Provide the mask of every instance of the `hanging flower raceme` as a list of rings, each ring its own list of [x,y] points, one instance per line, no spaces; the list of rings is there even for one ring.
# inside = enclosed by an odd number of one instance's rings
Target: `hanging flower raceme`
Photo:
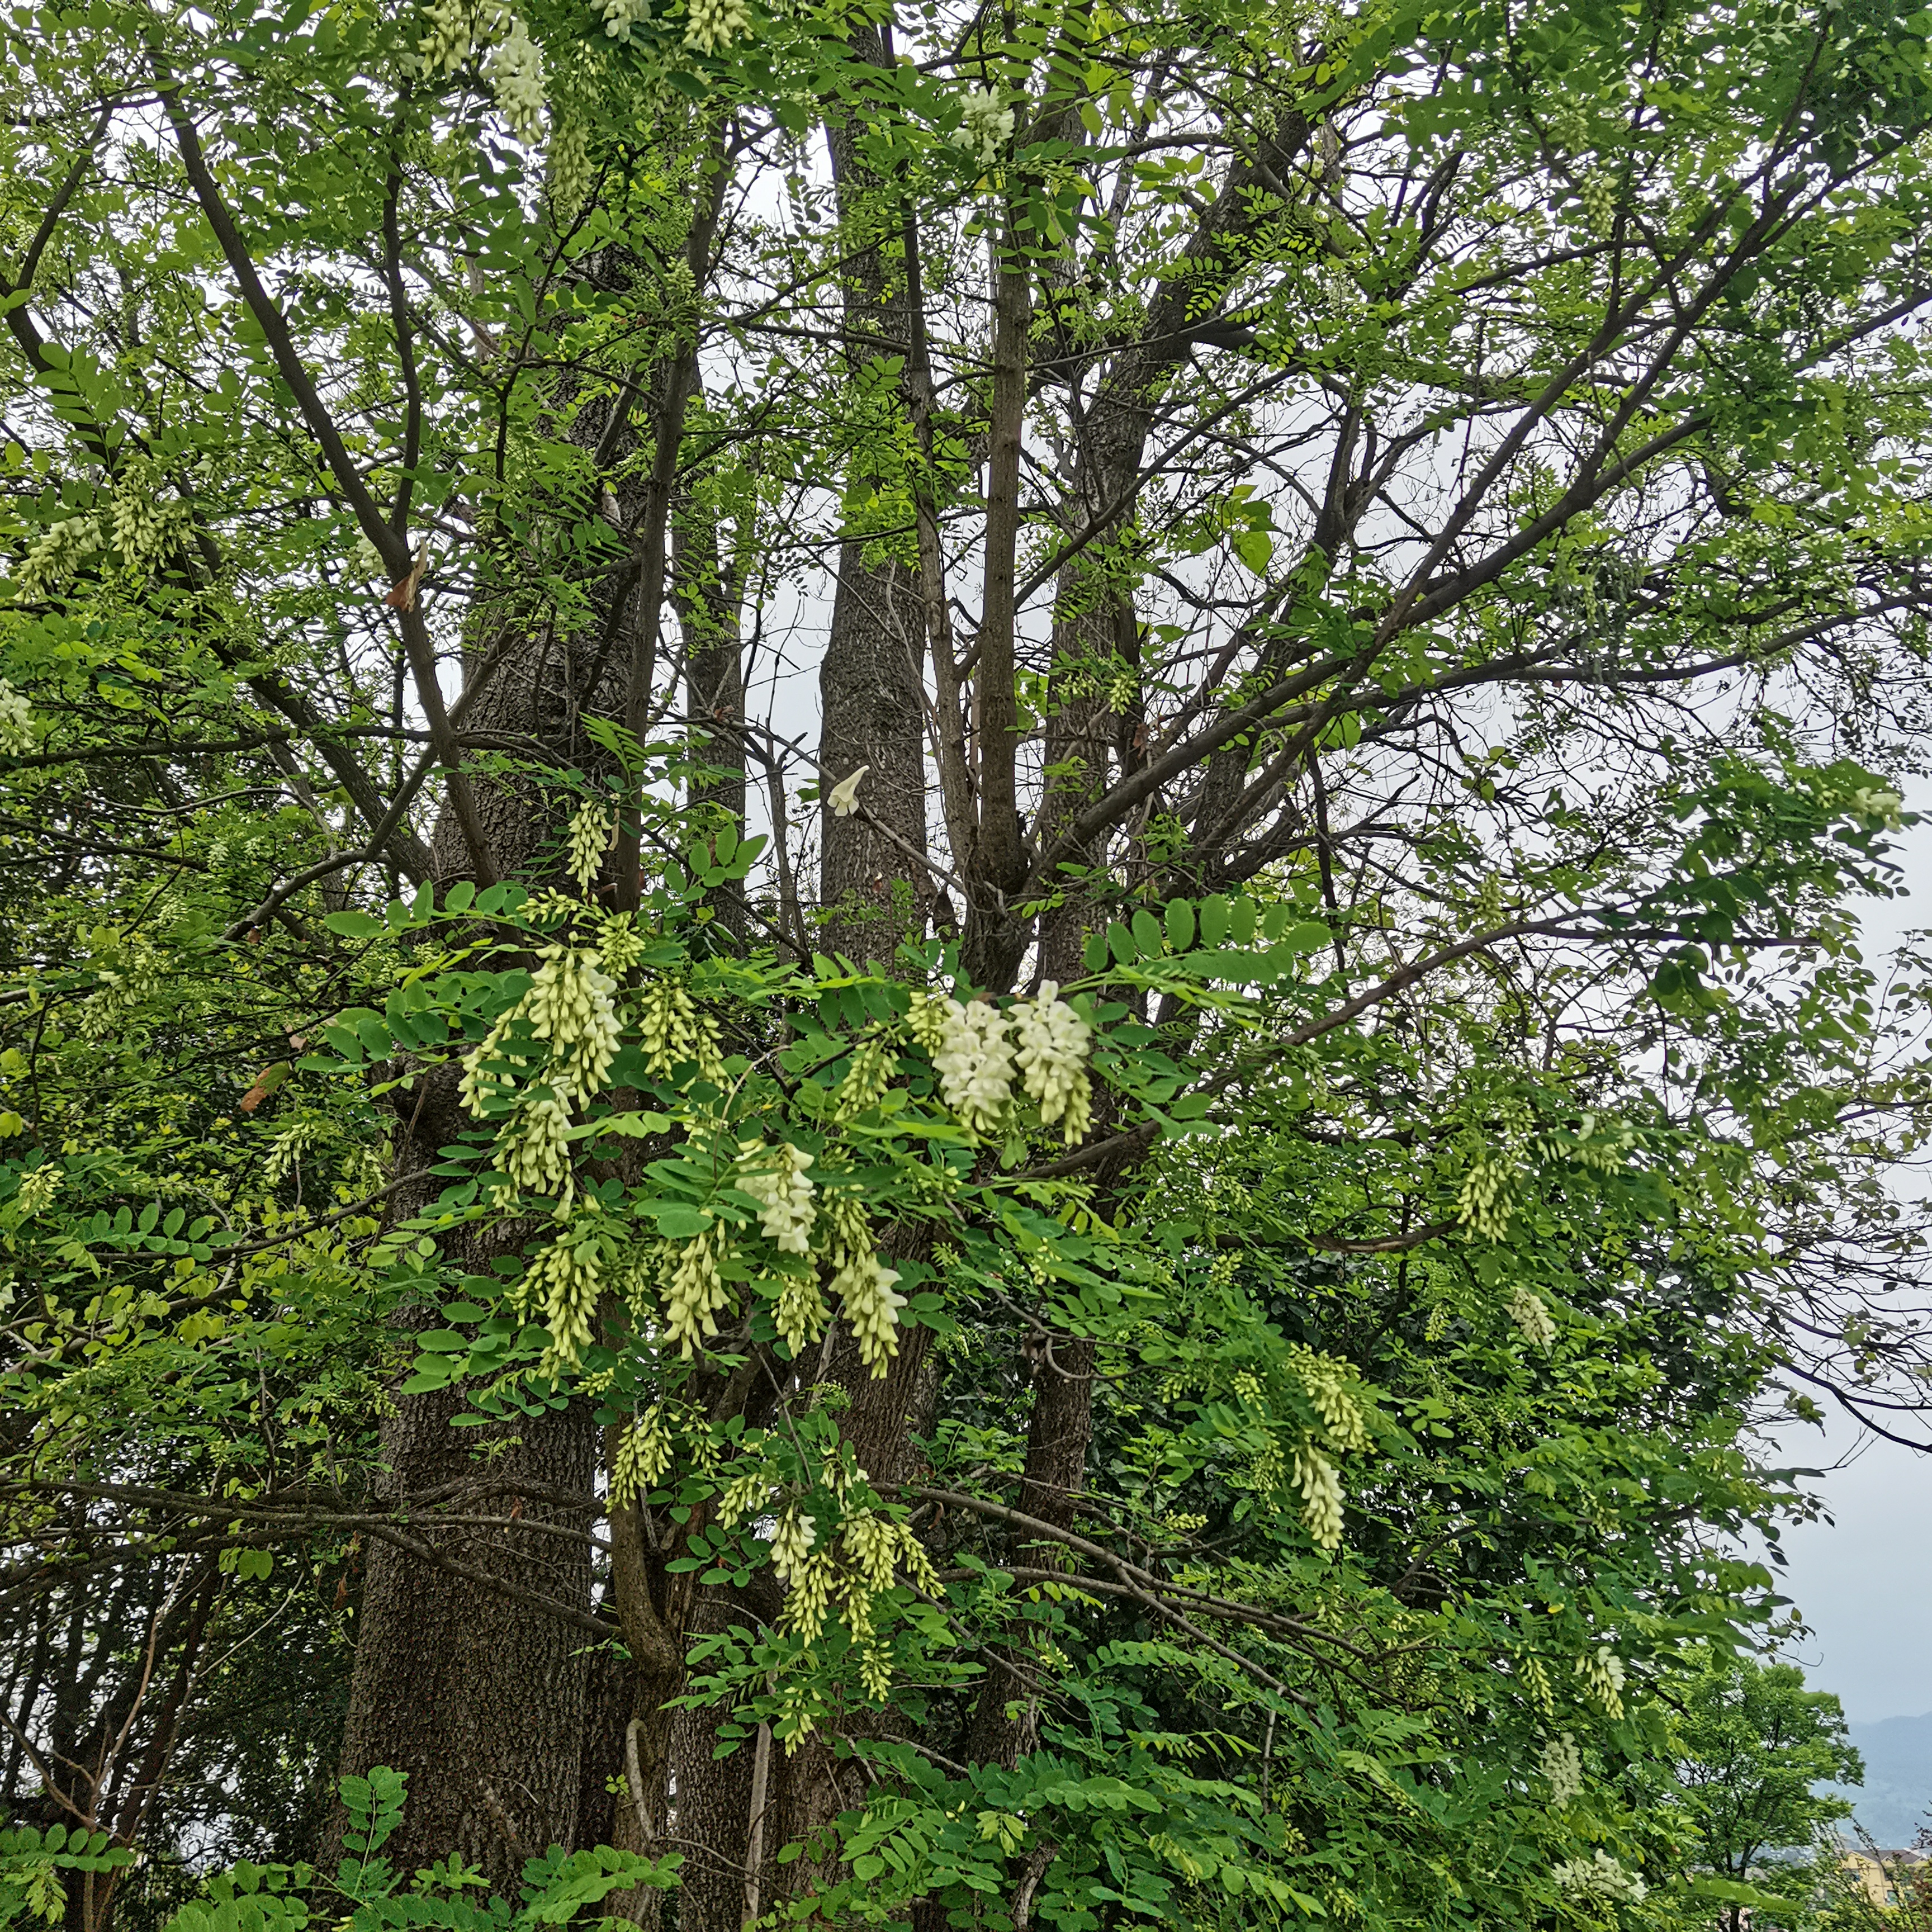
[[[1002,148],[1012,136],[1016,123],[1013,109],[1004,104],[998,92],[992,87],[968,88],[962,102],[963,122],[956,137],[959,144],[972,152],[982,166],[990,166],[998,160]]]
[[[1567,1807],[1581,1795],[1585,1786],[1581,1755],[1573,1734],[1566,1732],[1545,1742],[1538,1766],[1551,1789],[1552,1804],[1558,1808]]]
[[[586,800],[572,817],[567,835],[569,872],[580,892],[586,892],[611,842],[614,826],[614,815],[600,800]]]
[[[813,1157],[786,1142],[773,1149],[754,1139],[740,1143],[740,1159],[734,1185],[760,1204],[760,1228],[782,1252],[802,1256],[808,1252],[815,1213],[812,1202],[814,1184],[804,1175]]]
[[[1008,1106],[1014,1070],[1014,1055],[1004,1016],[989,1003],[976,1000],[964,1004],[950,1000],[944,1002],[944,1025],[934,1061],[945,1102],[973,1131],[988,1135],[997,1129]]]
[[[598,1245],[595,1240],[575,1241],[562,1238],[548,1247],[530,1264],[521,1288],[528,1309],[538,1313],[550,1334],[550,1340],[538,1372],[551,1376],[580,1365],[583,1348],[589,1343],[601,1283]]]
[[[716,1226],[694,1236],[677,1249],[666,1291],[668,1334],[680,1347],[681,1356],[688,1360],[700,1348],[704,1340],[717,1336],[716,1314],[729,1304],[731,1292],[721,1267],[726,1249],[725,1230]]]
[[[1623,1716],[1622,1691],[1625,1680],[1625,1670],[1622,1660],[1605,1643],[1578,1660],[1576,1670],[1583,1680],[1586,1694],[1613,1720]]]
[[[523,1106],[500,1131],[493,1155],[497,1166],[520,1190],[553,1194],[563,1190],[571,1174],[568,1134],[572,1120],[566,1107],[555,1096],[546,1094]]]
[[[1510,1318],[1525,1340],[1538,1348],[1546,1352],[1556,1340],[1557,1330],[1544,1303],[1534,1292],[1517,1284],[1509,1289],[1505,1306]]]
[[[1092,1028],[1069,1004],[1059,999],[1058,983],[1045,980],[1036,999],[1016,1004],[1010,1016],[1024,1090],[1036,1104],[1042,1125],[1063,1124],[1066,1142],[1071,1146],[1083,1138],[1091,1126],[1091,1088],[1086,1065],[1092,1037]]]
[[[29,700],[8,680],[0,679],[0,752],[19,754],[33,750],[36,741],[32,724],[32,710]]]
[[[788,1508],[778,1518],[771,1544],[771,1566],[781,1582],[790,1582],[802,1570],[817,1540],[815,1520],[795,1503]]]
[[[680,1064],[695,1061],[702,1076],[714,1082],[724,1077],[714,1024],[700,1015],[688,991],[674,981],[660,978],[646,988],[640,1003],[639,1028],[647,1071],[656,1076],[670,1076]]]
[[[894,1290],[899,1274],[883,1264],[873,1248],[871,1230],[862,1204],[850,1195],[833,1195],[826,1203],[826,1218],[830,1225],[830,1254],[835,1270],[830,1289],[842,1302],[845,1321],[854,1334],[862,1363],[874,1378],[884,1378],[898,1348],[898,1312],[906,1303]]]
[[[623,1433],[619,1444],[611,1480],[610,1499],[613,1508],[623,1508],[656,1487],[670,1466],[674,1448],[663,1403],[658,1402],[637,1418]]]
[[[601,970],[597,952],[554,945],[539,950],[539,966],[521,1005],[534,1034],[550,1042],[552,1051],[551,1084],[568,1089],[580,1100],[590,1098],[602,1090],[620,1045],[620,1025],[612,996],[616,990],[615,981]]]
[[[751,16],[742,0],[687,0],[688,18],[683,44],[687,47],[712,56],[729,45],[751,25]]]
[[[498,26],[503,10],[488,1],[480,9],[467,0],[432,0],[422,14],[425,32],[417,44],[416,53],[424,72],[430,77],[454,73],[479,44],[488,46]]]
[[[650,18],[649,0],[593,0],[592,10],[602,21],[605,35],[621,43],[628,43],[634,28]]]
[[[520,17],[512,14],[505,37],[486,55],[482,66],[497,105],[517,139],[527,146],[536,146],[544,134],[546,103],[542,57]]]
[[[13,577],[16,599],[22,603],[37,602],[64,586],[86,557],[102,548],[101,526],[98,516],[87,514],[65,519],[48,527],[32,542]]]
[[[1304,1498],[1304,1516],[1311,1536],[1318,1547],[1331,1552],[1339,1546],[1342,1537],[1343,1496],[1339,1474],[1334,1463],[1315,1448],[1304,1447],[1295,1452],[1294,1481]]]
[[[876,1253],[856,1258],[836,1272],[830,1286],[842,1303],[845,1319],[854,1334],[862,1361],[874,1378],[883,1378],[898,1348],[898,1311],[905,1305],[904,1298],[893,1292],[900,1275],[881,1264]]]

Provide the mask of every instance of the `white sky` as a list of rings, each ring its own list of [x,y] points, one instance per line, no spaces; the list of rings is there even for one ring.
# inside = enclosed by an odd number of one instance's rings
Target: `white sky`
[[[1784,1537],[1790,1563],[1784,1588],[1812,1626],[1812,1638],[1792,1653],[1814,1688],[1838,1693],[1852,1723],[1932,1712],[1932,1460],[1860,1432],[1837,1417],[1825,1432],[1794,1430],[1784,1444],[1792,1462],[1830,1469],[1818,1488],[1834,1520],[1796,1527]],[[1932,822],[1904,836],[1901,857],[1911,897],[1874,904],[1866,921],[1868,958],[1887,950],[1908,928],[1932,926]],[[1906,787],[1910,806],[1932,819],[1932,785],[1922,782]]]

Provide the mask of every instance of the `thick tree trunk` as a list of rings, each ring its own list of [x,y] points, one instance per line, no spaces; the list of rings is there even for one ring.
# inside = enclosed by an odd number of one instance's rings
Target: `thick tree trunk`
[[[932,896],[926,866],[925,702],[926,615],[916,562],[893,554],[867,561],[868,543],[854,536],[840,544],[831,626],[820,668],[821,903],[826,913],[821,944],[866,964],[889,965],[902,938],[924,932]],[[902,224],[856,155],[856,129],[837,120],[827,127],[829,144],[849,261],[843,292],[848,364],[854,378],[884,355],[906,353],[912,334],[902,265],[888,260]],[[856,29],[852,45],[860,57],[884,67],[890,62],[880,31],[868,26]],[[855,811],[841,817],[830,806],[831,788],[864,766]]]
[[[361,1775],[380,1762],[410,1777],[404,1822],[385,1854],[404,1871],[454,1855],[482,1868],[495,1889],[512,1894],[524,1859],[553,1844],[570,1844],[575,1831],[587,1690],[585,1632],[548,1611],[452,1576],[386,1543],[370,1542],[342,1770]],[[460,1488],[463,1513],[589,1527],[589,1504],[573,1510],[548,1499],[554,1491],[588,1497],[592,1484],[595,1433],[582,1402],[491,1432],[452,1430],[448,1420],[465,1398],[441,1391],[398,1400],[383,1429],[388,1503]],[[434,1544],[467,1566],[568,1607],[588,1607],[590,1544],[518,1528],[434,1534]],[[478,1462],[484,1433],[514,1444],[500,1456]]]

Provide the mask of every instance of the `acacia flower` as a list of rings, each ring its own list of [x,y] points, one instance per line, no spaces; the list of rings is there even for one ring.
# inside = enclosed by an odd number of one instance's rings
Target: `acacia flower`
[[[869,770],[869,764],[862,764],[846,778],[835,785],[828,796],[828,803],[833,816],[842,818],[850,817],[856,809],[856,794],[859,784]]]

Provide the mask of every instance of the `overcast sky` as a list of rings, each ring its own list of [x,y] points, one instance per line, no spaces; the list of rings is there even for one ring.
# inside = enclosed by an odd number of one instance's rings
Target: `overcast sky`
[[[1786,1446],[1792,1461],[1820,1468],[1836,1462],[1818,1486],[1835,1521],[1789,1529],[1784,1540],[1790,1562],[1785,1586],[1815,1634],[1794,1655],[1814,1688],[1838,1694],[1852,1723],[1932,1712],[1932,1460],[1834,1421],[1824,1437],[1814,1430],[1794,1430]],[[1866,920],[1868,958],[1888,949],[1907,928],[1932,927],[1932,786],[1922,782],[1908,788],[1908,804],[1928,819],[1904,836],[1902,854],[1910,896],[1874,905]]]

